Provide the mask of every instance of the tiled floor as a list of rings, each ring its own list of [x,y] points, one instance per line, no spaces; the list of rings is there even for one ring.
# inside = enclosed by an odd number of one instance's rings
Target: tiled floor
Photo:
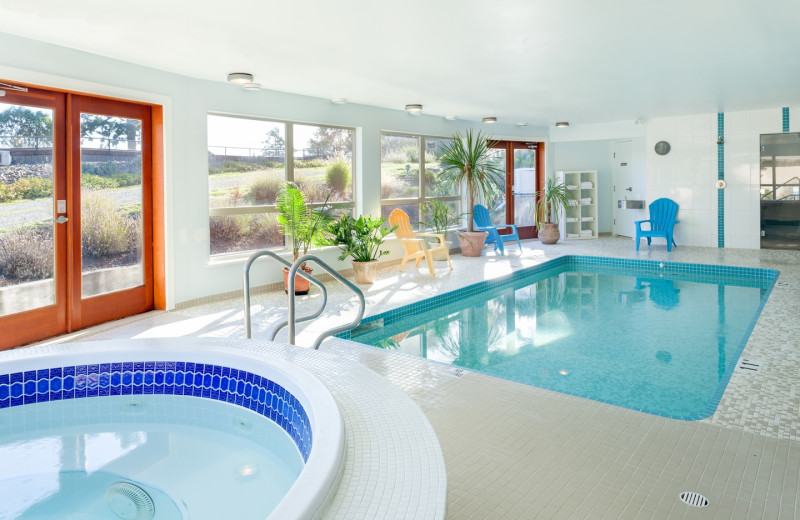
[[[475,260],[454,255],[454,272],[440,266],[434,280],[421,269],[396,273],[396,267],[382,272],[378,281],[366,290],[369,315],[566,254],[578,254],[773,268],[782,272],[778,281],[789,285],[775,288],[742,356],[763,362],[760,373],[735,372],[716,413],[706,420],[694,422],[672,420],[468,372],[458,375],[446,366],[338,340],[324,343],[321,349],[343,360],[365,364],[406,392],[425,412],[441,443],[448,478],[448,519],[480,518],[800,518],[800,382],[800,326],[796,317],[800,314],[800,252],[678,247],[668,254],[663,244],[635,253],[632,241],[614,237],[542,247],[537,241],[524,242],[522,256],[512,247],[505,258],[489,253]],[[155,312],[92,329],[68,339],[94,339],[190,336],[243,337],[241,300],[230,298],[171,312]],[[280,292],[254,296],[254,337],[266,337],[272,326],[283,318],[284,294]],[[314,333],[327,323],[352,317],[354,303],[343,290],[330,289],[331,313],[298,336],[298,344],[309,344]],[[678,499],[682,491],[698,491],[711,501],[707,508],[691,508]]]

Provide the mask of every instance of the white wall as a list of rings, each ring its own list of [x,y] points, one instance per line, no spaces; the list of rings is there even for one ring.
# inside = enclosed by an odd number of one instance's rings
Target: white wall
[[[598,233],[612,233],[613,208],[612,204],[614,175],[612,156],[613,141],[608,140],[562,142],[552,143],[551,166],[553,172],[575,170],[597,170],[598,208]]]
[[[474,127],[498,136],[533,141],[547,140],[547,129],[539,127],[518,128],[512,124],[482,125],[474,122],[448,121],[436,116],[410,116],[402,110],[392,110],[353,104],[334,105],[329,100],[269,91],[249,92],[228,83],[198,80],[74,50],[0,33],[0,79],[161,104],[165,107],[166,172],[167,298],[169,308],[182,301],[239,289],[241,285],[242,258],[224,260],[210,259],[209,253],[207,141],[206,116],[209,111],[311,123],[357,127],[357,133],[357,209],[360,213],[380,215],[380,133],[385,130],[447,137],[457,130]],[[256,268],[253,272],[252,284],[276,282],[281,279],[278,269]],[[330,248],[320,254],[324,260],[336,264],[338,249]]]

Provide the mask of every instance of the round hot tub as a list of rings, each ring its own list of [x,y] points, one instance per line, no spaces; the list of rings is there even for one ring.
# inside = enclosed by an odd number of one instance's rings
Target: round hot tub
[[[191,339],[104,341],[29,348],[0,353],[0,460],[5,461],[0,467],[0,517],[25,519],[46,517],[150,520],[217,519],[310,518],[321,514],[336,489],[344,450],[343,422],[334,398],[316,378],[293,364],[255,352],[225,346],[223,341]]]

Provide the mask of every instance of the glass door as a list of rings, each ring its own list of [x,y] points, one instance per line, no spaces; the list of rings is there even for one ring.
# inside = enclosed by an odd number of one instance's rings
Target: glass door
[[[148,310],[153,306],[151,237],[150,134],[150,106],[72,95],[71,127],[78,130],[71,136],[71,179],[75,238],[74,247],[70,252],[75,266],[81,267],[72,271],[74,289],[71,294],[71,325],[76,329]]]
[[[151,106],[23,87],[12,87],[0,82],[0,332],[0,349],[16,346],[152,309],[153,299],[151,159]]]
[[[0,331],[0,349],[64,332],[66,324],[66,221],[59,217],[58,209],[66,210],[63,147],[56,144],[64,138],[64,95],[40,90],[0,86],[0,179]]]
[[[544,144],[509,141],[498,141],[493,145],[497,165],[505,171],[505,186],[489,208],[494,224],[516,224],[520,238],[534,238],[538,236],[535,226],[534,211],[537,187],[541,185],[543,179],[544,161]],[[504,234],[510,231],[499,229],[499,233]]]

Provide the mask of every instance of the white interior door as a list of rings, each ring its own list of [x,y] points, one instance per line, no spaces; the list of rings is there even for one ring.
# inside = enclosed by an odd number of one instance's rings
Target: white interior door
[[[629,237],[633,237],[635,233],[634,225],[635,215],[635,209],[619,209],[618,201],[633,198],[633,188],[634,174],[632,148],[632,140],[614,142],[613,148],[614,180],[614,222],[613,229],[614,234]]]

